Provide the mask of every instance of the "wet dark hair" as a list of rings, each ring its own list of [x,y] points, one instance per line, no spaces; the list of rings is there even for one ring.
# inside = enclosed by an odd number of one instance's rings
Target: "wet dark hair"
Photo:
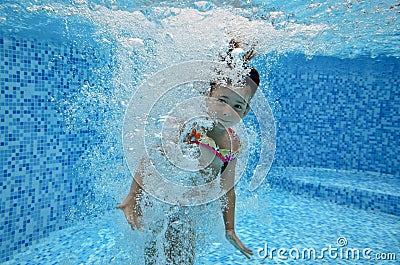
[[[248,77],[252,81],[246,80],[246,83],[250,85],[253,85],[250,83],[254,83],[258,87],[260,83],[260,76],[257,70],[253,67],[248,67],[250,70],[246,77],[247,80]],[[215,86],[217,83],[216,81],[212,81],[210,82],[211,86]]]
[[[230,39],[232,40],[229,42],[228,50],[224,56],[221,55],[220,58],[221,56],[222,61],[224,61],[231,67],[232,62],[233,58],[232,53],[236,48],[241,48],[241,43],[238,41],[234,39]],[[245,65],[249,62],[250,62],[253,57],[257,55],[257,52],[253,49],[255,48],[254,45],[243,55],[243,61]]]
[[[260,83],[260,76],[257,70],[253,67],[248,67],[250,68],[250,72],[249,72],[248,76],[258,87]]]
[[[246,52],[243,56],[243,65],[245,69],[250,69],[250,72],[246,75],[246,80],[248,76],[257,86],[258,87],[260,83],[260,77],[258,72],[254,67],[248,66],[247,65],[248,61],[249,63],[253,57],[257,55],[257,53],[254,49],[254,45],[251,49]],[[231,39],[229,43],[228,50],[224,56],[221,56],[222,61],[224,61],[227,63],[228,67],[233,67],[232,62],[233,58],[232,53],[234,49],[239,48],[241,47],[240,42],[234,39]]]
[[[243,65],[244,69],[250,71],[246,71],[246,75],[243,76],[243,82],[248,85],[249,85],[252,91],[252,95],[254,95],[260,83],[260,76],[257,70],[253,67],[247,65],[248,62],[257,54],[254,50],[253,48],[246,52],[243,56]],[[235,48],[240,48],[240,43],[234,39],[232,39],[229,44],[229,48],[225,55],[220,56],[221,61],[225,62],[229,68],[234,68],[234,64],[232,63],[233,59],[232,53]],[[214,80],[210,82],[211,88],[210,93],[218,83],[218,81]],[[233,80],[224,80],[229,83]]]

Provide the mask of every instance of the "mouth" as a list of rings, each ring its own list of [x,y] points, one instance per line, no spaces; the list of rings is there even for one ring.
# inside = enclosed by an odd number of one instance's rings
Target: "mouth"
[[[229,123],[230,121],[225,120],[221,119],[219,119],[217,120],[221,123]]]

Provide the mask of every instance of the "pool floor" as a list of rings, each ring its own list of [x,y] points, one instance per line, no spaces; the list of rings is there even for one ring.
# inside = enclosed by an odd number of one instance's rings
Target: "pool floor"
[[[273,190],[269,191],[264,190],[245,198],[238,196],[237,201],[237,211],[236,232],[244,243],[254,250],[255,254],[251,260],[247,259],[226,242],[216,242],[199,253],[197,264],[211,265],[228,264],[399,264],[400,256],[400,217],[392,215],[350,208],[325,201],[294,195],[285,191]],[[72,227],[54,233],[40,243],[30,247],[24,252],[17,255],[8,264],[141,264],[141,257],[133,257],[131,253],[135,247],[135,243],[130,236],[136,232],[132,232],[124,219],[122,212],[114,210],[95,222],[81,223]],[[377,260],[376,257],[381,257],[387,260]],[[282,249],[280,255],[278,257],[278,249]]]

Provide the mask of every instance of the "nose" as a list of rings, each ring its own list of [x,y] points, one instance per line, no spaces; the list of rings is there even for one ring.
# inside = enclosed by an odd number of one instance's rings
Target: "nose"
[[[223,109],[222,111],[222,115],[225,117],[231,116],[232,114],[232,108],[227,104],[226,104]]]

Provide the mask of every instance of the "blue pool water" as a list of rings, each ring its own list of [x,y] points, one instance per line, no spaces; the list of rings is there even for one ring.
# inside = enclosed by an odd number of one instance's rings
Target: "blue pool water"
[[[375,255],[395,253],[398,259],[399,247],[399,216],[346,207],[324,200],[310,199],[278,189],[269,190],[264,187],[252,196],[239,198],[237,232],[241,237],[255,252],[250,264],[396,264],[397,260],[378,260]],[[134,239],[140,238],[137,233],[130,231],[123,217],[122,213],[111,211],[103,217],[91,223],[84,222],[54,233],[39,244],[29,247],[27,251],[19,255],[12,261],[5,264],[143,264],[142,257],[133,255],[138,247]],[[216,238],[214,243],[210,245],[200,253],[197,264],[246,264],[246,258],[222,241]],[[296,252],[288,253],[292,249],[298,250],[300,254],[305,249],[315,249],[316,257],[305,254],[294,259]],[[279,257],[276,251],[271,253],[273,248],[278,249],[283,248],[288,251]],[[359,254],[350,254],[347,258],[342,254],[349,249],[357,250]],[[339,238],[347,241],[347,245],[340,246],[338,242]],[[361,253],[368,247],[372,252],[365,256]],[[330,247],[333,251],[322,254],[322,249]],[[259,249],[266,249],[265,243],[268,247],[268,255]],[[327,172],[320,171],[322,179]],[[262,199],[262,204],[254,202]]]
[[[270,105],[276,121],[276,151],[271,169],[260,188],[250,193],[248,187],[251,175],[257,164],[264,135],[258,135],[256,117],[251,114],[244,122],[249,128],[250,162],[238,184],[237,233],[254,250],[265,248],[277,250],[265,258],[255,255],[250,264],[397,264],[400,257],[399,241],[400,215],[400,25],[398,21],[400,6],[394,1],[350,1],[330,0],[323,3],[298,3],[294,1],[236,1],[230,4],[220,1],[202,1],[46,0],[18,1],[4,0],[0,5],[0,165],[0,263],[11,264],[142,264],[141,235],[130,231],[121,212],[115,210],[115,205],[122,201],[129,188],[131,175],[124,159],[121,135],[124,115],[131,97],[139,86],[157,71],[181,62],[215,58],[233,36],[249,46],[254,43],[259,54],[251,61],[261,74],[261,90]],[[245,264],[245,259],[218,234],[209,245],[198,253],[198,264]],[[350,249],[366,250],[370,257],[382,254],[381,259],[346,260],[326,251],[324,258],[305,261],[288,257],[311,247],[320,255],[323,248],[330,247],[344,251]],[[288,250],[282,257],[276,256],[279,248]]]

